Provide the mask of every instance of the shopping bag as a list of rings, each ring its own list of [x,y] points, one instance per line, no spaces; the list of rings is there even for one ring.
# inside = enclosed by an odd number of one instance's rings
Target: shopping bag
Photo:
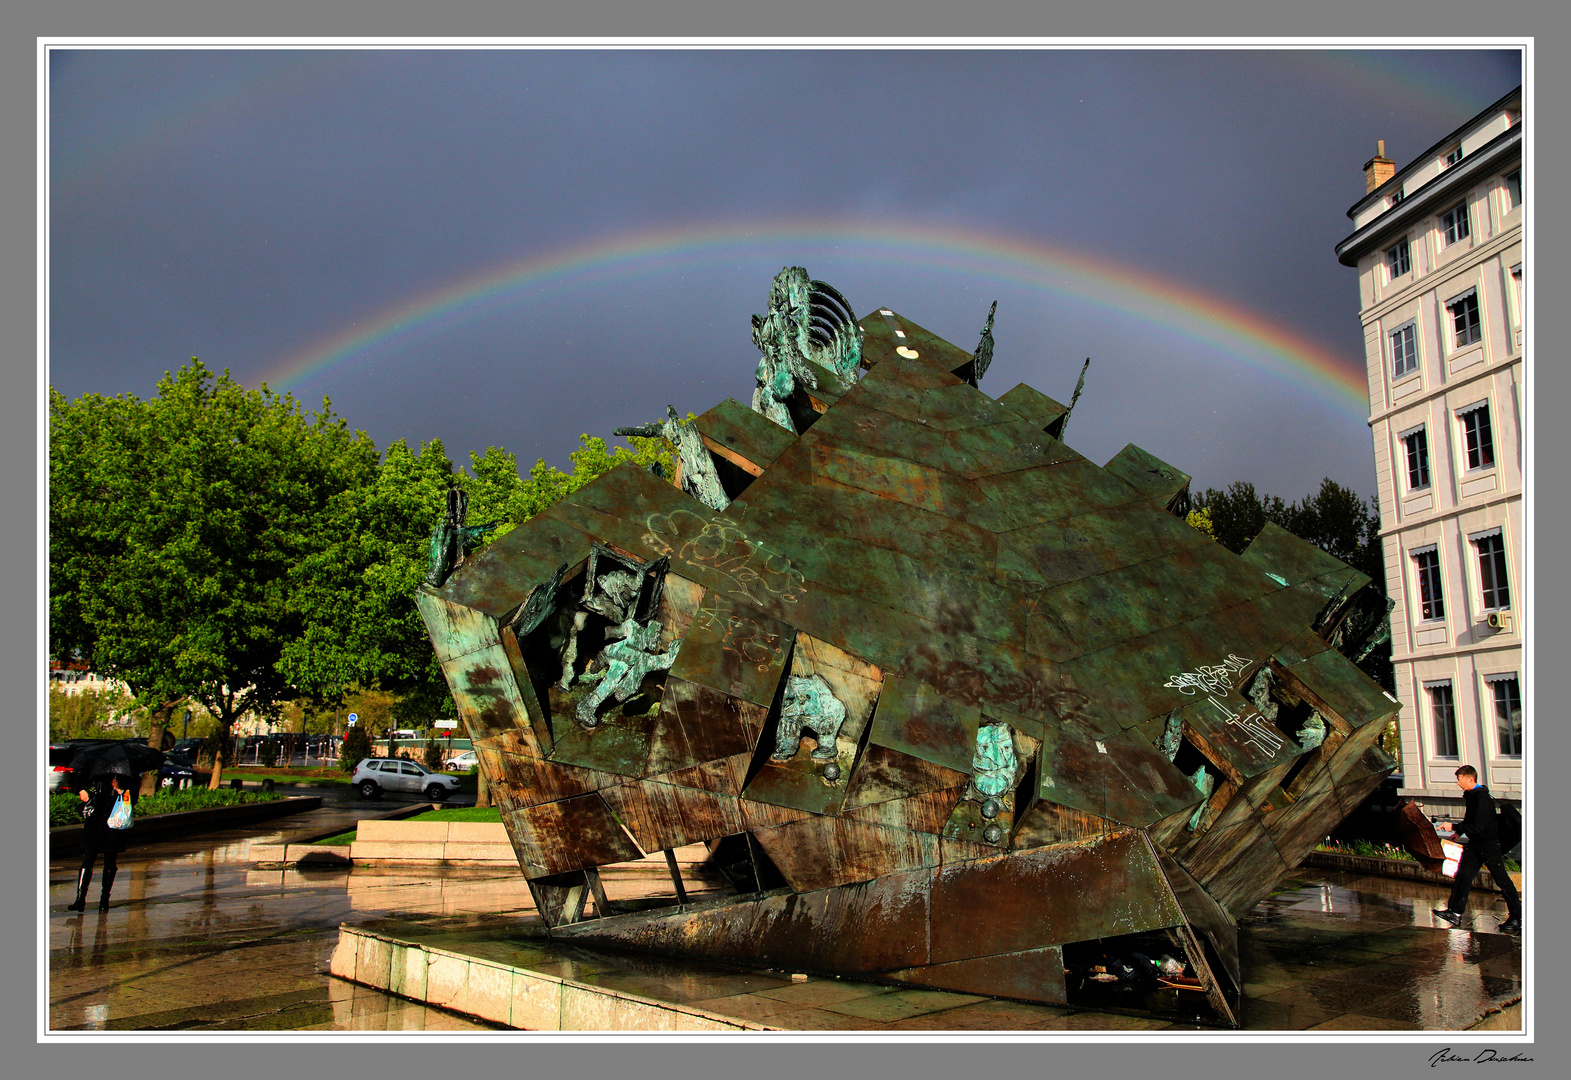
[[[116,799],[115,805],[108,818],[107,825],[110,829],[123,830],[131,828],[132,824],[132,812],[131,803],[128,796]]]

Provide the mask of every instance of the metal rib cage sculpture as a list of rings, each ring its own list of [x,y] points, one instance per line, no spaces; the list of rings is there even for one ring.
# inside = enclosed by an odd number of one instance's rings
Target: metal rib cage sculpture
[[[1394,767],[1377,740],[1398,705],[1350,661],[1379,630],[1364,575],[1272,525],[1237,557],[1180,519],[1190,477],[1132,444],[1098,467],[1058,439],[1067,407],[1022,383],[995,400],[977,388],[977,357],[885,307],[847,324],[844,299],[790,267],[777,278],[753,335],[792,377],[789,426],[727,399],[688,425],[725,510],[631,465],[613,470],[494,542],[416,600],[545,925],[562,940],[1046,1002],[1089,1002],[1141,975],[1162,980],[1118,1004],[1155,1009],[1175,993],[1205,1000],[1219,1023],[1235,1023],[1240,990],[1236,922]],[[672,857],[673,895],[663,907],[609,901],[599,868],[705,843],[723,895],[688,898]]]

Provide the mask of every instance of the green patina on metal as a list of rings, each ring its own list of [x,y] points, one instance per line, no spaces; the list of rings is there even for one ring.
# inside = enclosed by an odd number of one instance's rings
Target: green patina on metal
[[[1202,795],[1202,801],[1195,809],[1186,826],[1188,831],[1193,832],[1198,828],[1208,805],[1207,801],[1213,792],[1215,785],[1215,778],[1207,771],[1205,767],[1201,765],[1190,778],[1195,787]]]
[[[440,587],[461,563],[468,547],[496,528],[499,523],[471,526],[465,524],[468,500],[467,494],[456,487],[450,487],[447,493],[445,510],[432,532],[428,545],[428,563],[425,582],[434,587]]]
[[[818,745],[810,755],[816,760],[833,760],[837,753],[837,737],[846,717],[846,706],[838,699],[822,676],[788,676],[780,716],[780,729],[772,757],[777,760],[788,760],[796,755],[803,735],[810,732],[816,738]]]
[[[579,677],[584,681],[597,683],[593,692],[580,702],[575,714],[577,720],[590,728],[599,722],[596,710],[608,697],[622,703],[639,690],[645,677],[658,671],[668,670],[680,648],[680,642],[674,643],[664,651],[659,650],[661,627],[655,620],[643,625],[628,619],[611,630],[619,638],[606,646],[597,659],[597,667]]]
[[[782,269],[771,284],[768,313],[752,316],[752,340],[762,355],[755,372],[756,385],[752,403],[753,409],[790,431],[799,431],[790,409],[791,397],[800,389],[817,389],[821,383],[812,365],[822,365],[844,381],[853,380],[862,360],[863,332],[848,302],[831,285],[809,279],[805,268],[789,267]]]
[[[616,428],[613,433],[618,436],[663,437],[675,446],[679,459],[683,489],[712,509],[723,511],[730,504],[715,465],[697,430],[692,425],[682,423],[674,407],[668,405],[667,417],[663,422]]]
[[[977,791],[989,797],[1001,795],[1013,786],[1019,765],[1013,743],[1011,729],[1005,724],[979,725],[973,764],[974,772],[972,782]]]
[[[996,299],[992,304],[977,347],[974,353],[968,381],[973,387],[979,386],[981,380],[985,375],[991,363],[994,349],[993,328],[997,305]]]
[[[1022,384],[993,399],[977,387],[992,355],[995,305],[975,351],[954,346],[888,307],[855,319],[839,294],[790,266],[770,286],[769,313],[751,324],[761,354],[752,410],[728,400],[684,425],[669,407],[664,422],[617,432],[671,439],[681,466],[675,483],[630,465],[614,469],[465,560],[462,500],[454,499],[432,543],[432,581],[416,600],[550,933],[729,962],[844,975],[1065,1003],[1077,948],[1112,948],[1126,934],[1172,931],[1198,971],[1213,948],[1224,969],[1201,976],[1224,1024],[1240,994],[1236,923],[1393,764],[1374,744],[1399,706],[1349,660],[1381,634],[1386,606],[1362,574],[1273,525],[1240,558],[1182,522],[1190,475],[1130,443],[1100,466],[1063,442],[1064,423],[1084,390],[1084,366],[1068,408]],[[596,867],[703,842],[736,893],[648,912],[601,902],[586,922],[581,901]]]

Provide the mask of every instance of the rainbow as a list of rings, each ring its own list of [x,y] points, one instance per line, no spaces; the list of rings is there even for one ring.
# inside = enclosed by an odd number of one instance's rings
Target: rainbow
[[[965,277],[1041,290],[1103,307],[1121,316],[1147,322],[1233,356],[1299,390],[1306,390],[1361,421],[1368,415],[1367,380],[1362,361],[1340,357],[1262,317],[1195,289],[1085,253],[981,232],[922,225],[786,221],[652,230],[544,252],[486,269],[409,298],[354,323],[271,367],[262,380],[275,390],[286,391],[349,360],[366,360],[379,345],[468,318],[537,290],[577,287],[615,277],[665,274],[684,266],[730,262],[767,244],[772,248],[831,247],[837,261],[884,263],[933,269]]]

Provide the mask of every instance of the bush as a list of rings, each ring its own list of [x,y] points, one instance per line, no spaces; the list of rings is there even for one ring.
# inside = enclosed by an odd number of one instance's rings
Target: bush
[[[269,738],[258,746],[258,761],[261,766],[271,768],[276,764],[279,756],[280,748],[278,742]]]
[[[134,812],[136,818],[177,812],[275,800],[284,796],[273,793],[234,790],[226,788],[212,790],[204,788],[176,789],[169,788],[136,800]],[[74,794],[53,794],[49,800],[49,825],[54,826],[80,824],[80,798]]]
[[[365,728],[357,725],[348,729],[344,735],[340,745],[339,767],[343,772],[352,773],[360,762],[371,755],[372,751],[370,735]]]
[[[440,770],[442,758],[441,745],[435,741],[427,739],[423,753],[423,763],[427,769],[434,772]]]

